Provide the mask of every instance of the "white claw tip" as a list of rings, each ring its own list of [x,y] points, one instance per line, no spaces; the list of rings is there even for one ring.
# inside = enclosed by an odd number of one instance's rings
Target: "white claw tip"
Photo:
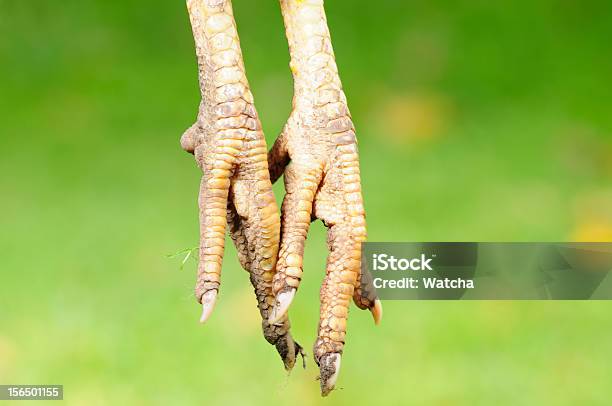
[[[325,357],[322,365],[320,366],[321,370],[321,388],[322,396],[327,396],[335,387],[336,382],[339,374],[341,363],[341,355],[337,353],[329,354]]]
[[[270,324],[274,324],[278,322],[286,313],[296,293],[296,289],[290,289],[292,290],[282,292],[277,295],[276,300],[275,306],[273,308],[268,321]]]
[[[200,323],[205,323],[211,314],[214,308],[216,302],[217,296],[217,290],[212,290],[205,293],[202,297],[202,313],[200,319]]]
[[[383,314],[383,310],[381,301],[379,299],[375,299],[374,307],[370,309],[376,325],[379,325],[382,319]]]

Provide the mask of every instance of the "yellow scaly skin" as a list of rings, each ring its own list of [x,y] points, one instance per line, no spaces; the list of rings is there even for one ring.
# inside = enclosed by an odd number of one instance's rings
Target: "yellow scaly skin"
[[[295,294],[302,276],[302,264],[305,241],[311,220],[321,219],[328,228],[328,246],[330,253],[327,262],[326,276],[320,291],[320,320],[317,340],[314,346],[314,358],[320,369],[320,384],[323,397],[333,390],[338,375],[345,337],[347,316],[351,296],[359,308],[371,310],[376,324],[382,318],[382,306],[376,296],[364,293],[360,287],[361,244],[366,238],[366,225],[361,190],[359,164],[355,131],[340,80],[325,15],[323,0],[280,0],[291,57],[290,65],[294,80],[293,110],[282,132],[269,154],[271,180],[275,181],[284,173],[286,192],[282,207],[280,251],[273,288],[277,300],[270,319],[272,323],[282,320]]]
[[[297,354],[302,354],[302,348],[291,338],[289,321],[286,315],[272,325],[268,321],[274,302],[272,284],[278,252],[280,225],[278,212],[269,176],[266,144],[247,79],[230,0],[186,0],[195,42],[199,71],[199,81],[202,99],[197,120],[182,136],[181,143],[184,150],[194,154],[198,165],[203,172],[199,197],[200,225],[200,256],[195,294],[202,307],[201,321],[205,322],[210,315],[216,302],[219,288],[226,228],[228,224],[242,267],[250,273],[250,279],[255,291],[262,320],[262,327],[266,339],[277,348],[288,371],[294,366]]]

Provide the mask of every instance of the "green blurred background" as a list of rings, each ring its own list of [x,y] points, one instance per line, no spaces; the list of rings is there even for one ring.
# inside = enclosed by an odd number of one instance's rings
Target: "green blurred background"
[[[207,326],[197,324],[199,309],[192,295],[195,262],[180,270],[180,258],[168,259],[166,255],[198,244],[197,201],[199,174],[192,157],[179,149],[179,136],[194,120],[199,100],[193,42],[185,6],[182,1],[102,1],[0,0],[0,383],[64,383],[66,405],[276,404],[610,405],[612,370],[612,304],[605,302],[385,302],[384,324],[375,328],[368,313],[352,310],[338,391],[320,400],[314,362],[286,377],[276,353],[261,337],[257,309],[246,274],[238,265],[233,247],[228,243],[219,304]],[[341,74],[358,133],[370,241],[523,241],[612,240],[612,4],[608,1],[445,1],[327,0],[328,17]],[[277,1],[234,0],[247,71],[270,145],[290,112],[292,88],[282,22]],[[311,354],[318,316],[318,289],[325,271],[325,229],[315,222],[307,244],[304,281],[292,308],[293,333]]]

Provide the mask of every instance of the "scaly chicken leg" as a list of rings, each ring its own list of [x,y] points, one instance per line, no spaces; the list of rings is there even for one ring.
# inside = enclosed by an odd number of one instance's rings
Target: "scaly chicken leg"
[[[266,340],[276,346],[287,370],[292,369],[298,354],[302,354],[302,348],[291,338],[289,319],[284,315],[276,324],[270,324],[268,320],[274,301],[272,286],[279,244],[279,216],[269,177],[266,144],[246,76],[230,0],[186,0],[193,31],[199,69],[199,80],[202,99],[197,120],[181,137],[182,148],[194,154],[198,165],[203,171],[199,197],[200,219],[200,256],[195,294],[202,307],[202,323],[208,319],[217,300],[224,247],[226,226],[229,222],[231,235],[237,249],[242,267],[250,273],[250,279],[255,291],[262,320],[262,327]]]
[[[281,322],[297,290],[302,274],[302,261],[305,241],[311,220],[320,218],[328,228],[328,246],[330,251],[325,278],[320,293],[321,304],[318,337],[314,347],[314,358],[320,369],[321,394],[327,395],[334,387],[338,375],[345,337],[348,308],[351,296],[359,308],[371,310],[376,324],[382,318],[382,307],[375,295],[364,294],[360,285],[361,243],[366,239],[366,226],[361,191],[357,145],[354,128],[338,73],[322,0],[280,0],[291,57],[290,66],[294,80],[293,110],[288,121],[269,154],[270,172],[273,183],[284,172],[286,195],[282,206],[281,243],[273,289],[276,296],[276,304],[269,319],[271,323]]]

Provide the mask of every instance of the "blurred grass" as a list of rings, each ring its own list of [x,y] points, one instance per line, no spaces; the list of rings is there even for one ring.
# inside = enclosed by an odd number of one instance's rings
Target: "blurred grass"
[[[606,302],[549,303],[533,302],[385,302],[385,323],[374,329],[368,314],[353,310],[339,389],[328,399],[319,399],[314,362],[287,379],[275,352],[260,336],[258,317],[247,276],[238,265],[233,247],[228,243],[219,307],[206,327],[197,325],[198,309],[191,294],[195,270],[191,262],[180,272],[180,259],[170,260],[165,255],[198,244],[196,197],[199,175],[191,157],[179,150],[178,138],[197,113],[198,94],[190,28],[183,3],[86,0],[79,2],[0,0],[0,367],[0,383],[64,383],[67,404],[308,404],[403,403],[435,405],[608,404],[611,394],[611,305]],[[483,240],[508,241],[609,240],[612,234],[612,99],[610,46],[612,5],[604,1],[518,1],[486,2],[333,0],[326,4],[337,57],[359,136],[364,190],[370,241]],[[249,78],[270,144],[290,111],[291,88],[287,50],[277,3],[234,1]],[[318,290],[325,265],[324,228],[318,223],[312,226],[305,257],[305,278],[292,310],[294,334],[309,350],[316,334]]]

